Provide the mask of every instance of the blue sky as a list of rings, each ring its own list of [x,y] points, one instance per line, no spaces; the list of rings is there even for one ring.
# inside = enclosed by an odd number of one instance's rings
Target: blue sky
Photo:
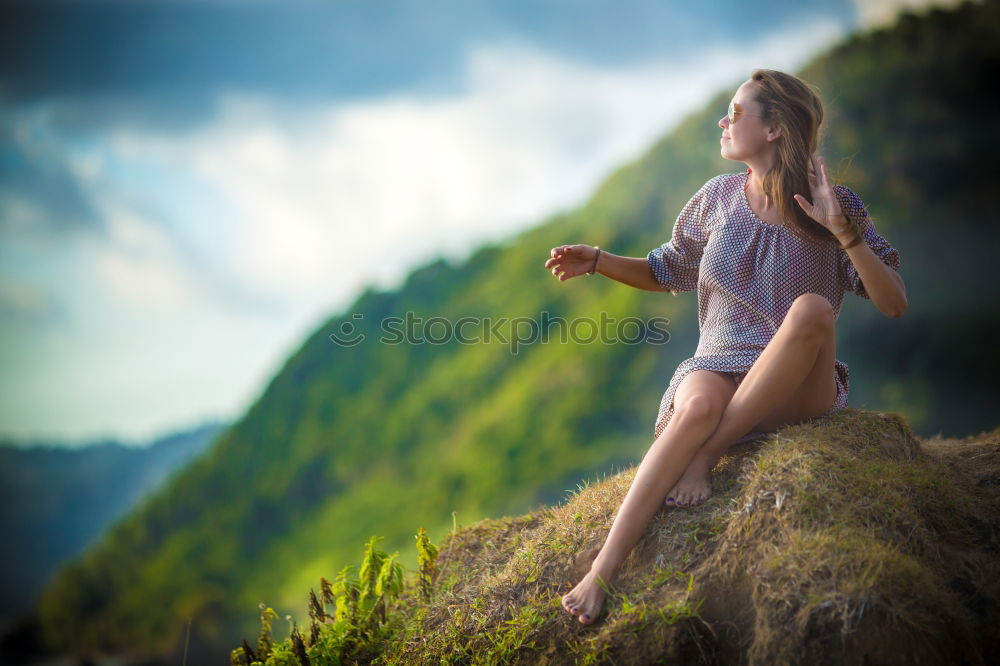
[[[793,70],[862,24],[881,21],[897,2],[680,2],[567,0],[328,2],[0,2],[0,361],[4,370],[0,395],[0,438],[63,440],[68,446],[105,435],[140,441],[209,418],[237,419],[306,335],[333,313],[345,309],[364,286],[393,287],[414,267],[440,255],[460,260],[481,243],[505,238],[561,209],[578,206],[612,169],[637,157],[684,116],[721,89],[734,88],[757,66]]]

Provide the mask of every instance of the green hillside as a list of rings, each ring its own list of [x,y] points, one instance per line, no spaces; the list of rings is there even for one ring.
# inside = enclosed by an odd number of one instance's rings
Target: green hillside
[[[393,557],[368,543],[359,577],[356,567],[340,572],[334,582],[320,581],[307,620],[285,629],[269,606],[261,608],[262,632],[232,651],[232,666],[332,666],[342,664],[602,664],[631,665],[808,664],[812,666],[946,664],[984,666],[1000,660],[1000,496],[1000,428],[967,438],[916,438],[901,415],[850,409],[797,425],[728,452],[715,471],[713,496],[694,509],[661,509],[611,582],[600,616],[589,626],[563,610],[561,599],[589,569],[634,478],[634,467],[582,488],[563,504],[514,517],[486,519],[447,535],[439,547],[430,548],[420,538],[421,571],[393,577]]]
[[[416,567],[413,534],[424,526],[435,544],[454,527],[492,516],[515,515],[560,500],[582,480],[638,461],[651,440],[656,407],[677,363],[692,354],[697,342],[696,295],[643,292],[601,278],[580,278],[561,284],[542,267],[552,245],[586,241],[618,254],[641,256],[667,239],[680,207],[709,177],[742,167],[718,158],[718,122],[733,91],[727,90],[634,162],[614,172],[582,207],[539,224],[502,245],[483,248],[459,266],[438,261],[414,272],[398,292],[367,291],[351,307],[322,324],[287,361],[246,414],[203,456],[51,582],[39,604],[44,640],[55,649],[128,651],[180,659],[191,617],[189,656],[217,663],[259,626],[256,610],[260,601],[305,620],[305,591],[352,561],[372,534],[386,536],[380,547],[399,552],[406,568]],[[800,72],[823,91],[831,124],[822,154],[871,207],[878,228],[900,251],[910,308],[903,318],[887,319],[870,302],[847,294],[838,327],[838,357],[851,366],[851,406],[903,412],[918,434],[964,434],[992,428],[998,392],[998,354],[986,342],[998,334],[997,282],[980,279],[1000,240],[994,204],[991,159],[1000,140],[991,103],[1000,60],[1000,4],[993,2],[903,20],[897,28],[856,37]],[[508,344],[383,344],[378,323],[387,316],[540,318],[542,310],[561,317],[669,317],[669,344],[528,344],[512,354]],[[354,347],[337,346],[328,337],[350,321],[368,338]]]

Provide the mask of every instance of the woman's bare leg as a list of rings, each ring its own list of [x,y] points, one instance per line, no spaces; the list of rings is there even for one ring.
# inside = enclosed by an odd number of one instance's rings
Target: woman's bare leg
[[[749,372],[717,421],[711,411],[719,401],[709,394],[695,394],[682,403],[675,402],[675,413],[667,427],[653,443],[638,468],[635,477],[615,518],[604,545],[585,576],[562,600],[563,607],[585,624],[593,623],[603,607],[605,595],[598,581],[611,583],[620,566],[638,541],[666,495],[702,448],[704,460],[710,460],[753,427],[780,427],[789,418],[808,418],[827,410],[835,398],[835,386],[829,376],[825,394],[820,389],[810,394],[803,385],[806,376],[812,374],[822,353],[829,358],[828,369],[833,367],[833,311],[825,297],[807,293],[796,300],[779,329]]]
[[[697,452],[681,479],[669,494],[681,506],[698,504],[710,495],[710,471],[732,443],[753,429],[769,433],[787,424],[797,423],[822,414],[830,408],[836,399],[837,387],[834,377],[835,353],[835,322],[830,302],[820,295],[808,293],[797,298],[775,335],[750,370],[728,404],[717,428]]]
[[[562,600],[563,607],[586,624],[592,623],[600,613],[605,595],[597,581],[612,582],[615,574],[645,530],[648,523],[660,507],[667,490],[676,483],[698,449],[715,429],[733,392],[732,382],[712,371],[698,370],[691,373],[682,381],[675,398],[675,413],[668,425],[655,440],[639,465],[631,485],[615,518],[605,543],[591,566],[590,572]]]

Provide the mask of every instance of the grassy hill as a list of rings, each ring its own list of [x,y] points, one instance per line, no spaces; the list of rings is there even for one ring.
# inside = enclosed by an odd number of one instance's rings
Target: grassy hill
[[[310,637],[300,639],[300,651],[311,663],[446,664],[680,663],[685,664],[992,664],[1000,660],[1000,443],[1000,429],[963,439],[917,438],[900,415],[848,409],[740,447],[720,460],[709,501],[693,509],[661,509],[613,581],[601,615],[593,625],[582,625],[561,608],[561,597],[582,577],[603,541],[634,477],[634,467],[581,488],[561,504],[516,517],[486,519],[448,535],[440,546],[428,596],[414,575],[396,595],[384,594],[385,622],[370,622],[372,640],[361,630],[335,631],[344,622],[311,613]],[[233,664],[249,664],[248,651],[275,664],[299,665],[290,639],[264,649],[236,650]],[[334,589],[334,606],[351,607]]]
[[[618,254],[641,256],[667,238],[679,208],[709,177],[741,167],[718,157],[718,121],[733,91],[724,91],[703,111],[692,116],[635,162],[618,169],[579,209],[553,217],[501,245],[483,248],[460,266],[437,261],[415,271],[397,292],[366,291],[349,309],[321,325],[286,362],[245,416],[218,439],[213,448],[111,531],[103,542],[56,575],[39,602],[40,639],[54,649],[83,653],[101,649],[159,656],[176,664],[186,647],[197,662],[217,661],[258,628],[254,610],[263,601],[303,619],[307,611],[303,591],[349,562],[373,533],[385,537],[382,548],[402,553],[402,564],[414,569],[413,533],[424,526],[435,544],[455,527],[491,516],[516,515],[556,502],[583,479],[636,462],[649,444],[658,401],[677,363],[692,354],[697,342],[696,296],[643,292],[597,278],[560,283],[542,268],[550,247],[567,242],[591,242]],[[848,295],[838,323],[838,356],[851,366],[851,405],[903,413],[917,433],[963,434],[993,428],[998,356],[987,342],[1000,332],[996,303],[1000,285],[981,276],[993,260],[1000,230],[992,200],[992,159],[1000,134],[991,116],[1000,56],[1000,8],[993,2],[903,19],[898,27],[853,38],[800,73],[820,88],[829,106],[830,129],[822,154],[871,207],[878,229],[900,250],[910,309],[902,319],[886,319],[868,302]],[[387,345],[378,341],[383,317],[539,317],[542,310],[561,317],[670,318],[669,344],[531,344],[512,353],[508,343]],[[337,346],[328,337],[348,321],[369,337],[354,347]]]

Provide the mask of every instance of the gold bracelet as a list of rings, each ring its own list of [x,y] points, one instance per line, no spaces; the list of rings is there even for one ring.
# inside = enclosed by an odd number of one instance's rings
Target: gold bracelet
[[[839,235],[835,234],[842,250],[850,249],[862,241],[859,224],[842,212],[837,214],[828,216],[829,217],[843,217],[847,222],[847,226],[853,227],[854,236],[849,243],[845,245],[840,242]]]
[[[596,252],[594,262],[591,270],[587,272],[588,275],[592,275],[596,272],[597,265],[601,250],[600,250],[599,246],[595,246]]]
[[[847,250],[862,242],[862,237],[859,231],[855,228],[855,235],[853,239],[846,245],[841,244],[841,249]]]

